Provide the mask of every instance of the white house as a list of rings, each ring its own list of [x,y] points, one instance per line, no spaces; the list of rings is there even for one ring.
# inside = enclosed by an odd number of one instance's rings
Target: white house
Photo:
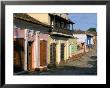
[[[87,39],[87,38],[86,34],[73,34],[74,37],[77,38],[77,43],[86,43]]]
[[[78,46],[77,47],[80,53],[85,52],[87,51],[87,47],[86,49],[87,43],[87,36],[85,31],[81,31],[80,30],[73,32],[73,36],[77,39],[77,41]]]

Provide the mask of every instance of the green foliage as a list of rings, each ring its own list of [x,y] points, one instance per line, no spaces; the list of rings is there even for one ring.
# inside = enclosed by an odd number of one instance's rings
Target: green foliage
[[[96,32],[96,28],[90,28],[86,31],[91,32]]]

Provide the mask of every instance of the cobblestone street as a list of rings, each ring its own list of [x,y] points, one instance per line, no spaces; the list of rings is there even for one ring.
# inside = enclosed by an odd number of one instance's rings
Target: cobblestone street
[[[96,46],[94,46],[93,49],[92,49],[87,53],[86,53],[80,57],[76,60],[73,60],[69,61],[65,64],[60,65],[53,69],[48,69],[47,71],[43,72],[37,72],[39,71],[33,72],[28,72],[21,75],[97,75],[97,53]]]

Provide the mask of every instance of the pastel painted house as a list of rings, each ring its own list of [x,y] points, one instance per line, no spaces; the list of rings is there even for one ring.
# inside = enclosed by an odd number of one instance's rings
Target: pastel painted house
[[[77,54],[85,52],[88,52],[87,45],[87,37],[86,32],[82,31],[75,31],[74,33],[73,31],[73,35],[77,40],[77,45],[78,43],[77,50],[78,48]]]
[[[70,51],[72,47],[72,44],[69,43],[71,43],[70,41],[73,39],[74,42],[74,38],[72,34],[74,33],[72,33],[73,31],[73,26],[74,22],[72,22],[72,21],[68,19],[68,14],[66,13],[61,13],[63,14],[57,13],[50,13],[38,14],[34,14],[30,13],[27,15],[31,15],[30,16],[35,18],[44,23],[48,25],[51,25],[52,29],[52,31],[51,29],[49,35],[50,33],[50,35],[48,39],[48,59],[47,63],[48,61],[48,66],[52,66],[54,67],[58,64],[65,62],[72,54],[72,50],[70,53]],[[71,39],[71,40],[68,39],[72,38]],[[71,45],[71,47],[70,49],[70,45]]]
[[[68,58],[69,60],[69,56],[70,57],[72,53],[70,51],[72,47],[69,46],[71,46],[70,43],[72,42],[70,42],[73,38],[74,39],[72,35],[73,30],[73,26],[74,22],[72,22],[72,21],[68,19],[68,14],[64,13],[63,14],[53,13],[54,14],[50,13],[52,14],[48,14],[50,21],[50,26],[51,24],[53,28],[50,34],[50,45],[49,43],[50,49],[50,54],[48,58],[49,58],[49,65],[51,65],[51,66],[63,63],[65,63]],[[52,61],[55,59],[57,61]],[[54,47],[53,48],[53,49],[50,48]],[[56,52],[54,50],[55,48]],[[69,40],[70,38],[71,40]]]
[[[47,67],[47,58],[48,54],[47,51],[48,53],[47,43],[49,36],[48,31],[52,30],[50,26],[39,21],[35,19],[27,14],[23,13],[14,13],[13,17],[14,19],[14,26],[13,33],[14,31],[13,39],[14,37],[13,41],[14,45],[13,47],[14,51],[14,63],[13,61],[14,65],[14,73],[26,70],[31,71],[39,69],[46,69]]]
[[[93,36],[93,42],[95,46],[97,43],[97,32],[92,32]]]
[[[93,40],[94,36],[94,35],[90,33],[87,33],[87,44],[88,48],[92,48],[92,47],[94,44],[94,38]]]
[[[77,40],[74,38],[70,38],[69,41],[69,51],[68,49],[69,53],[69,58],[74,57],[72,56],[76,55],[77,51]]]

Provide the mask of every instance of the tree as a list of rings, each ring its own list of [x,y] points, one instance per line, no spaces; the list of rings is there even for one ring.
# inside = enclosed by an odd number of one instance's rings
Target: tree
[[[96,28],[90,28],[86,31],[91,32],[96,32]]]

